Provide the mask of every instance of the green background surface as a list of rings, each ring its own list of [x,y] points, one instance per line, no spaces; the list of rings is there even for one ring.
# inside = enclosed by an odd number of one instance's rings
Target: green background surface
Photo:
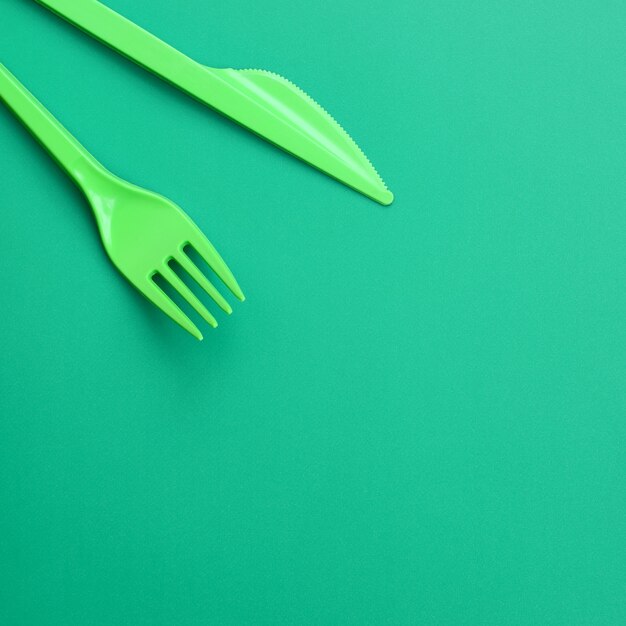
[[[0,107],[0,205],[2,209],[2,288],[0,300],[0,622],[3,626],[271,624],[626,624],[626,182],[623,174],[626,143],[626,12],[623,1],[468,2],[414,1],[251,2],[112,0],[108,4],[208,65],[268,68],[287,76],[318,99],[355,137],[397,196],[393,207],[382,208],[243,131],[92,40],[29,0],[1,0],[0,58],[104,164],[123,177],[170,197],[191,214],[226,258],[249,298],[199,344],[133,291],[109,265],[85,200],[4,108]]]

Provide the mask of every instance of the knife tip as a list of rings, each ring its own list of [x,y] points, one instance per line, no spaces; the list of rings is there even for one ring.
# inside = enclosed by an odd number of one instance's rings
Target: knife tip
[[[385,190],[380,192],[375,199],[383,206],[388,206],[392,204],[394,200],[394,194],[386,188]]]

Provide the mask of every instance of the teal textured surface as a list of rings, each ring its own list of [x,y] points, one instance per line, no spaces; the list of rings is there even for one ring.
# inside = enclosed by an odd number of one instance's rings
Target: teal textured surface
[[[221,325],[199,344],[121,281],[100,246],[96,225],[81,195],[4,108],[0,107],[0,196],[4,260],[0,318],[0,623],[9,626],[175,626],[263,624],[611,625],[626,623],[623,546],[626,538],[624,475],[626,339],[626,181],[623,174],[626,29],[623,3],[382,1],[317,3],[109,0],[109,4],[198,60],[217,67],[263,67],[287,76],[330,109],[382,171],[396,201],[382,208],[207,110],[28,0],[3,0],[0,21],[0,58],[114,173],[165,195],[183,207],[229,261],[248,298],[230,318],[211,308]]]

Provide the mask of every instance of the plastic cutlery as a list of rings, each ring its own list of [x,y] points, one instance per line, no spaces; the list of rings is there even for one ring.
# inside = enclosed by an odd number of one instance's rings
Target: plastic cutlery
[[[344,129],[315,101],[287,79],[268,71],[253,69],[238,70],[210,68],[196,62],[96,0],[35,0],[41,4],[163,79],[269,141],[358,191],[384,205],[392,204],[393,196],[368,159]]]
[[[184,251],[190,246],[196,250],[237,298],[244,300],[243,294],[231,272],[209,241],[185,213],[168,199],[122,180],[105,169],[34,97],[4,66],[0,63],[0,97],[50,153],[84,193],[94,213],[104,246],[113,263],[134,286],[172,319],[198,339],[203,339],[198,328],[154,280],[158,274],[174,289],[213,327],[217,326],[216,320],[172,267],[174,261],[180,264],[220,307],[228,313],[232,310],[226,301]]]

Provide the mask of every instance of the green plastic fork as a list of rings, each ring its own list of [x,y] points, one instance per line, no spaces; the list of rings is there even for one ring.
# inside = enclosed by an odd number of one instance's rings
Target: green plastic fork
[[[122,180],[105,169],[43,106],[0,62],[0,97],[82,190],[94,212],[104,246],[113,263],[136,288],[173,320],[198,339],[203,340],[200,330],[154,280],[159,274],[213,327],[217,326],[216,320],[181,278],[172,268],[173,261],[178,262],[189,274],[226,313],[233,312],[228,303],[185,252],[188,246],[193,247],[237,298],[243,301],[244,296],[234,277],[218,253],[200,230],[182,210],[168,199]]]

